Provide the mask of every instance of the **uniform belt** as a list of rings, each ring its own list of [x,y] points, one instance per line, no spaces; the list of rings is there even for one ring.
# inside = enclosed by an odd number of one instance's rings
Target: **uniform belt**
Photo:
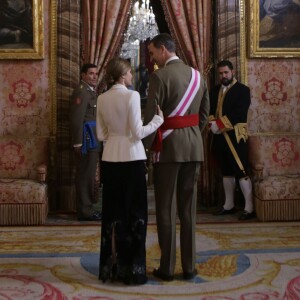
[[[191,115],[181,116],[177,116],[169,117],[165,119],[163,124],[162,125],[157,131],[151,150],[152,150],[156,152],[160,152],[162,148],[162,140],[163,140],[162,136],[162,132],[163,130],[176,129],[184,128],[188,127],[197,126],[199,125],[199,115],[197,114],[193,114]]]

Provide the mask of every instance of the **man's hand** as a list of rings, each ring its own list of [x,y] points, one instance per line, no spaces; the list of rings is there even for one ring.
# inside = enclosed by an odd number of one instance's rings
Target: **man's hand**
[[[210,130],[211,130],[213,134],[220,134],[221,132],[221,131],[218,126],[216,122],[217,121],[210,121],[209,124]]]

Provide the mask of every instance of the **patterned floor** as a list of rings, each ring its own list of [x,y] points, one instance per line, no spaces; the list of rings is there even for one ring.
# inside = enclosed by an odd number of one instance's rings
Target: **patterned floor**
[[[250,220],[244,221],[239,221],[238,218],[241,212],[242,211],[237,211],[234,215],[217,216],[213,215],[213,209],[208,211],[202,211],[197,214],[197,224],[212,224],[235,223],[249,223],[249,222],[253,223],[258,222],[257,217]],[[62,225],[94,225],[101,224],[101,222],[93,221],[78,221],[75,213],[68,213],[60,212],[62,213],[49,214],[45,225],[51,226]],[[151,212],[148,216],[149,224],[156,224],[156,220],[155,213]]]
[[[245,221],[239,221],[238,219],[243,209],[237,206],[237,211],[234,215],[216,216],[213,214],[217,208],[215,207],[208,208],[206,207],[198,207],[197,220],[197,224],[214,224],[221,223],[219,224],[228,223],[235,223],[239,222],[241,223],[245,223]],[[80,222],[78,221],[75,213],[56,212],[54,213],[50,213],[45,224],[50,226],[55,225],[94,225],[99,224],[99,222],[83,221]],[[155,211],[154,188],[153,186],[149,186],[147,190],[148,202],[148,216],[149,224],[156,224]],[[99,203],[94,205],[94,209],[101,211],[101,197]],[[246,221],[247,222],[257,222],[256,218]],[[101,190],[99,194],[101,195]]]
[[[283,223],[261,223],[257,222],[241,223],[224,222],[223,224],[197,224],[197,264],[198,276],[193,280],[184,282],[181,278],[180,256],[178,248],[177,254],[176,275],[173,282],[165,283],[151,276],[152,269],[158,265],[159,251],[155,225],[148,225],[147,248],[147,270],[149,274],[149,282],[143,286],[134,286],[130,287],[119,284],[108,283],[104,284],[97,279],[99,256],[99,248],[101,225],[97,224],[62,226],[18,227],[0,227],[0,299],[25,300],[45,299],[49,300],[60,299],[85,300],[105,299],[118,300],[159,300],[163,299],[212,300],[300,300],[300,237],[299,222]],[[179,238],[177,233],[177,244]]]

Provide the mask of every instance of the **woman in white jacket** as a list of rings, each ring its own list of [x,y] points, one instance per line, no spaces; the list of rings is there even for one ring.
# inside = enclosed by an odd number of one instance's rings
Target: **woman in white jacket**
[[[107,64],[107,82],[112,86],[109,90],[98,97],[97,104],[97,116],[96,123],[97,137],[99,141],[104,141],[104,147],[101,168],[101,173],[103,185],[102,224],[99,279],[104,282],[109,279],[114,280],[119,280],[126,284],[143,284],[147,282],[146,269],[146,248],[147,210],[147,192],[145,172],[145,165],[146,155],[141,139],[154,132],[163,122],[163,114],[158,106],[158,113],[147,126],[143,126],[141,117],[140,96],[138,92],[127,89],[132,83],[131,65],[127,60],[120,58],[114,58]]]

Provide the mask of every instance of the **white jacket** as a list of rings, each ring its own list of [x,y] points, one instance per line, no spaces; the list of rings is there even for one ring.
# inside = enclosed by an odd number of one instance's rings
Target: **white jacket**
[[[140,96],[138,92],[129,90],[122,84],[116,84],[109,90],[98,97],[97,102],[97,108],[96,127],[97,137],[99,141],[105,141],[102,159],[103,161],[116,162],[123,162],[139,160],[145,160],[146,158],[145,150],[141,140],[155,131],[164,122],[163,118],[156,114],[148,125],[144,126],[141,119],[141,115]]]

